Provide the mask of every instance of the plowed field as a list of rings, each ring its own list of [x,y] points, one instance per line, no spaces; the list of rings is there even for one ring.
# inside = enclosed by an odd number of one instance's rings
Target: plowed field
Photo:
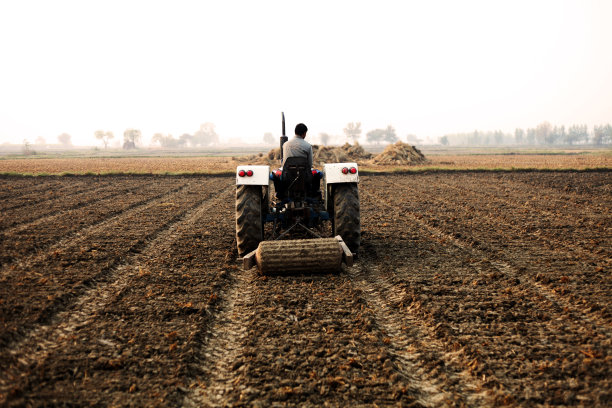
[[[0,181],[0,406],[124,406],[319,406],[442,406],[541,405],[608,406],[612,404],[612,183],[611,172],[546,172],[467,172],[364,176],[360,184],[362,245],[356,265],[337,274],[266,277],[238,268],[234,237],[234,181],[232,177],[195,176],[3,177]]]

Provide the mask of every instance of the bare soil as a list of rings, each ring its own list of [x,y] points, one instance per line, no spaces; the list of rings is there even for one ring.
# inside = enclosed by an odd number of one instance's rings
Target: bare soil
[[[356,265],[333,275],[261,276],[253,269],[245,272],[238,267],[234,236],[234,181],[232,177],[170,176],[0,177],[0,406],[321,406],[465,406],[522,405],[610,406],[612,402],[612,179],[606,170],[589,172],[463,172],[365,176],[361,180],[362,245]]]

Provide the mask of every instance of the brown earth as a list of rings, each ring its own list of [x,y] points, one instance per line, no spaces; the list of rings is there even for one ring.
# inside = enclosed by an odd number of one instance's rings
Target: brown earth
[[[366,176],[361,179],[362,248],[356,265],[338,274],[267,277],[237,268],[234,234],[234,186],[232,177],[143,176],[0,178],[0,406],[98,405],[183,406],[254,405],[462,406],[523,405],[611,406],[612,372],[612,184],[609,171],[587,172],[436,173]]]
[[[79,174],[94,175],[112,173],[159,174],[174,173],[193,173],[197,174],[234,173],[237,164],[268,164],[276,168],[281,165],[277,149],[272,155],[274,159],[264,159],[265,154],[230,157],[153,157],[95,158],[38,158],[4,159],[0,160],[0,174]],[[612,154],[607,152],[576,154],[429,154],[426,162],[406,165],[373,163],[371,158],[360,159],[353,156],[349,156],[341,149],[339,157],[335,154],[340,151],[336,148],[331,148],[335,155],[326,159],[329,162],[347,158],[358,163],[361,171],[368,170],[373,172],[394,170],[420,171],[433,169],[454,170],[477,169],[496,169],[515,170],[519,169],[574,170],[612,168]],[[6,187],[12,190],[0,191],[0,198],[14,194],[19,194],[20,185]],[[34,181],[22,181],[29,186]],[[321,149],[324,153],[328,148]]]

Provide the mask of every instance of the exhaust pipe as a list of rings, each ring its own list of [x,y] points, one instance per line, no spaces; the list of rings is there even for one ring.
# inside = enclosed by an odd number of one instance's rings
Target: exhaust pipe
[[[280,138],[280,152],[281,164],[283,160],[283,147],[284,143],[288,141],[288,137],[286,136],[285,125],[285,119],[284,112],[282,112],[282,135]]]

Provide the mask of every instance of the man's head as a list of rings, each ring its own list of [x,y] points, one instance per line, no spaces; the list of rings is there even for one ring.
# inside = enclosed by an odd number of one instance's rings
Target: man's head
[[[301,123],[300,123],[296,126],[295,130],[295,134],[300,137],[305,139],[308,129],[305,124]]]

